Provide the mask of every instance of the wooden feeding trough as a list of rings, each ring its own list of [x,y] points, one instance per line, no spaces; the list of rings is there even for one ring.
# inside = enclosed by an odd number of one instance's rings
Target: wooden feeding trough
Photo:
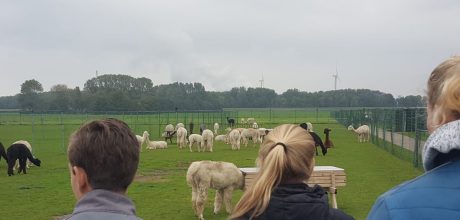
[[[336,199],[337,191],[337,187],[346,186],[346,175],[344,169],[332,166],[315,166],[312,175],[306,183],[311,186],[317,184],[322,187],[327,191],[328,191],[331,196],[332,200],[331,200],[333,208],[337,208],[337,203]],[[239,168],[245,175],[245,186],[246,188],[251,185],[258,171],[258,168]]]

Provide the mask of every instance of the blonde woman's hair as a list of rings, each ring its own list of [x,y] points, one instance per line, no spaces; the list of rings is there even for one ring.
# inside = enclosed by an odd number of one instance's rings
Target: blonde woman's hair
[[[265,138],[260,148],[258,157],[256,161],[259,168],[258,174],[250,187],[246,190],[237,204],[230,218],[232,219],[240,217],[251,211],[251,219],[258,216],[264,212],[268,205],[272,190],[281,183],[287,182],[304,181],[308,179],[313,171],[314,163],[314,141],[310,134],[304,129],[296,125],[284,124],[273,129]]]
[[[455,56],[448,59],[436,67],[431,74],[427,86],[427,94],[428,106],[432,109],[436,109],[433,113],[433,125],[436,127],[446,123],[449,117],[453,117],[456,119],[460,119],[460,56]]]

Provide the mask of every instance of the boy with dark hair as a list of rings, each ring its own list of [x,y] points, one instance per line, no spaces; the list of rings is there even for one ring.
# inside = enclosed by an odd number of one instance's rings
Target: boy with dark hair
[[[125,194],[128,187],[133,180],[139,163],[139,151],[137,139],[128,126],[122,121],[115,119],[104,119],[90,122],[82,126],[70,137],[68,149],[69,167],[71,179],[71,184],[74,194],[78,201],[72,214],[68,220],[89,219],[138,219],[135,214],[135,208],[133,203]]]

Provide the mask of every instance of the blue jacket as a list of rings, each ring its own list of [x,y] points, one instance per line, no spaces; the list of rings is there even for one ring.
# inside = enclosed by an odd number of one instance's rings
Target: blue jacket
[[[412,180],[402,184],[381,195],[377,200],[367,218],[370,220],[397,220],[402,219],[406,220],[410,219],[425,220],[433,219],[440,220],[460,219],[460,120],[456,120],[443,125],[437,128],[430,136],[425,144],[422,155],[423,163],[426,173]]]

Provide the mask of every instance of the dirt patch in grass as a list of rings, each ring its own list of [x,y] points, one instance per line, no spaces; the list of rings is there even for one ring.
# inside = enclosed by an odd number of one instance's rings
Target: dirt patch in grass
[[[156,170],[151,172],[139,173],[135,175],[134,181],[142,183],[159,183],[166,182],[169,180],[165,178],[164,178],[167,174],[167,172],[163,170]]]

